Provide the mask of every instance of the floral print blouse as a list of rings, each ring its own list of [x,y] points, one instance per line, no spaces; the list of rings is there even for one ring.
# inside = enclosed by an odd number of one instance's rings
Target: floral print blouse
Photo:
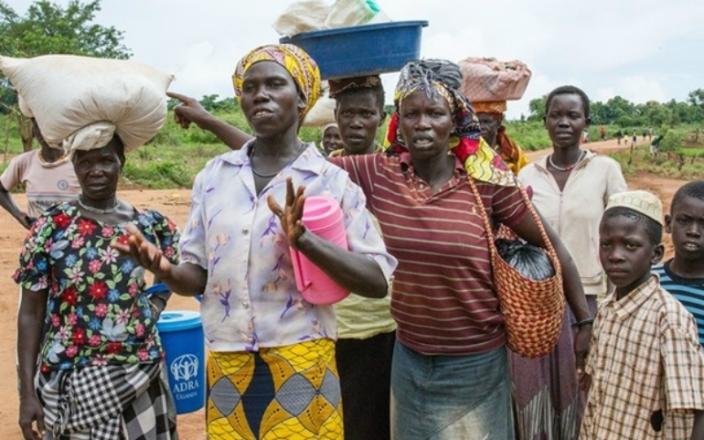
[[[149,301],[145,293],[144,269],[128,257],[122,256],[109,245],[115,240],[124,242],[127,238],[123,225],[110,225],[82,216],[74,203],[63,203],[50,209],[34,223],[20,254],[20,265],[12,278],[24,288],[33,291],[49,290],[44,327],[45,331],[40,354],[42,371],[109,364],[127,364],[156,362],[162,358],[163,353]],[[179,234],[175,225],[167,218],[155,211],[137,211],[132,222],[149,241],[157,245],[171,262],[177,263]]]
[[[249,155],[251,143],[240,150],[226,153],[211,160],[196,178],[192,194],[191,213],[181,241],[182,260],[207,269],[207,283],[201,306],[203,325],[208,348],[212,351],[257,351],[261,348],[286,346],[308,340],[338,337],[334,307],[311,304],[304,300],[296,285],[288,242],[281,228],[279,220],[268,207],[267,198],[271,195],[282,205],[285,199],[287,177],[291,177],[296,188],[303,184],[306,196],[326,194],[338,201],[343,211],[349,249],[375,261],[388,280],[398,263],[387,251],[381,235],[373,225],[371,214],[366,210],[366,199],[360,188],[351,181],[347,172],[332,164],[310,143],[294,162],[287,166],[257,194]]]

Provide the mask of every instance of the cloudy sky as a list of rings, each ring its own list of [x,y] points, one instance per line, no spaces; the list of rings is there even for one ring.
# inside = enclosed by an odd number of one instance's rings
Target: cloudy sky
[[[509,117],[517,117],[527,112],[529,99],[548,93],[551,88],[568,83],[583,87],[593,100],[605,100],[617,94],[636,102],[654,100],[685,99],[689,91],[704,87],[704,0],[607,0],[573,1],[542,0],[524,1],[497,0],[481,2],[466,0],[377,0],[383,10],[394,20],[429,20],[429,26],[423,30],[422,56],[458,60],[470,56],[492,56],[502,59],[519,59],[527,63],[533,71],[533,77],[523,99],[509,104]],[[293,1],[285,0],[104,0],[96,21],[125,31],[125,44],[134,52],[134,58],[175,74],[177,79],[170,89],[197,96],[206,94],[233,95],[230,76],[239,57],[255,46],[276,41],[279,37],[272,27],[276,17]],[[5,0],[10,6],[23,14],[31,0]],[[384,75],[384,82],[389,92],[394,88],[396,75]],[[64,5],[66,0],[54,0]]]

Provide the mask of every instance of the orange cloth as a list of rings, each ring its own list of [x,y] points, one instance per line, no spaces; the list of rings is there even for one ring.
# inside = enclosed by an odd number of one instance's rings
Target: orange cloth
[[[497,131],[496,148],[497,151],[513,172],[513,173],[517,175],[521,168],[528,164],[528,158],[522,150],[506,133],[506,128],[502,125]]]
[[[502,114],[506,112],[507,108],[506,101],[489,101],[481,102],[473,101],[472,104],[476,113],[495,113]]]

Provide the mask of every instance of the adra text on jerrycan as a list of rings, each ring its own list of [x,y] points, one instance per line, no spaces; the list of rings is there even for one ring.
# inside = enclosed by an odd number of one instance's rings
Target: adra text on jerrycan
[[[330,278],[326,273],[299,251],[291,247],[290,250],[297,287],[304,299],[310,303],[324,305],[333,304],[342,300],[348,296],[349,292]],[[330,196],[322,196],[311,196],[306,198],[303,212],[302,221],[307,230],[323,239],[348,250],[348,246],[342,211],[338,202]]]

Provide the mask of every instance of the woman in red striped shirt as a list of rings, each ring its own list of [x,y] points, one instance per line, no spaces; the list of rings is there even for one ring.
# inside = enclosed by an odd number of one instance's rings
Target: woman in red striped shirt
[[[390,154],[344,157],[332,161],[348,171],[353,181],[360,185],[368,198],[368,206],[379,220],[389,252],[399,260],[392,292],[392,313],[398,325],[392,372],[392,433],[396,439],[427,438],[454,439],[513,438],[510,389],[506,355],[504,322],[492,281],[488,244],[479,207],[467,181],[467,175],[474,179],[487,213],[496,225],[504,224],[530,243],[541,245],[539,228],[528,212],[510,171],[495,153],[479,140],[479,126],[467,99],[458,92],[461,75],[456,65],[447,61],[429,60],[409,63],[402,71],[395,97],[396,110],[389,125]],[[576,270],[568,254],[553,232],[547,228],[563,267],[567,300],[579,320],[588,319],[589,313]],[[588,349],[589,328],[585,327],[578,337],[577,348],[581,360]]]

